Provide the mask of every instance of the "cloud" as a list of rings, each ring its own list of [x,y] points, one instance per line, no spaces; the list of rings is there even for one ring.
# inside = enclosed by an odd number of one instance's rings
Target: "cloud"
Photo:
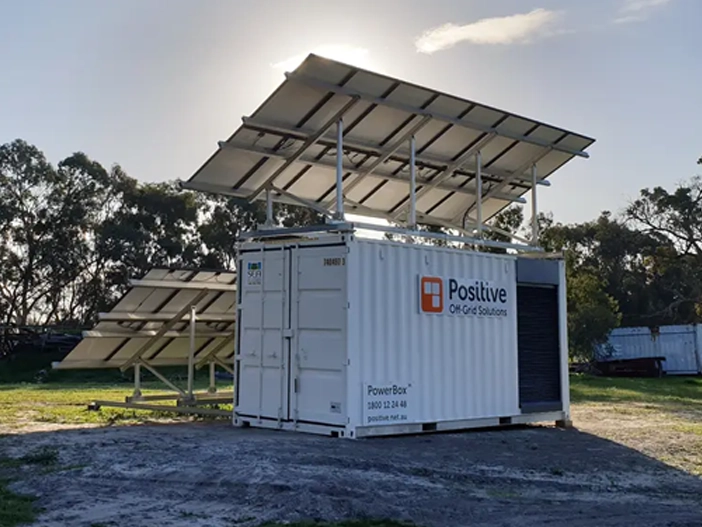
[[[501,45],[527,42],[535,37],[550,35],[548,27],[559,18],[559,13],[540,8],[524,14],[517,14],[503,17],[485,18],[469,24],[461,26],[449,23],[428,30],[415,40],[415,45],[418,52],[429,54],[450,48],[461,42],[469,42],[474,44]]]
[[[368,49],[346,45],[323,45],[309,51],[308,53],[303,53],[291,56],[271,65],[273,68],[285,71],[292,71],[311,53],[331,59],[346,63],[350,65],[363,68],[368,66],[369,62],[369,53]]]
[[[646,20],[657,10],[671,3],[673,0],[624,0],[618,12],[619,16],[612,21],[616,24],[621,24],[641,22]]]
[[[672,0],[625,0],[620,12],[639,12],[649,10],[656,7],[665,5],[671,3]]]

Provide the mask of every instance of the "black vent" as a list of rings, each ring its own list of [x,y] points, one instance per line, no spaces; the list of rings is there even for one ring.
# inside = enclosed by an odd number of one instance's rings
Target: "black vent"
[[[517,285],[519,393],[521,409],[523,413],[562,410],[561,393],[558,306],[558,295],[557,288],[552,286],[539,286]]]

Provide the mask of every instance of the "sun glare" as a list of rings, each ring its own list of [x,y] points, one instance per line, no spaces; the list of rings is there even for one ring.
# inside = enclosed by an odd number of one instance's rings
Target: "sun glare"
[[[369,50],[365,48],[347,45],[324,45],[309,50],[282,60],[272,65],[274,68],[286,71],[292,71],[311,53],[364,69],[374,69],[374,63],[370,56]]]

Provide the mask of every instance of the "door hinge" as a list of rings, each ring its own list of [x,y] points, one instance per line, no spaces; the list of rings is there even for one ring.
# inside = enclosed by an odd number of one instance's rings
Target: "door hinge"
[[[295,338],[294,337],[294,329],[290,328],[283,330],[283,337],[289,339]]]

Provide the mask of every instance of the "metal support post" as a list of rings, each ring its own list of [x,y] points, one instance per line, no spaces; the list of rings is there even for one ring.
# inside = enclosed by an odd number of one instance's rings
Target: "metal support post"
[[[410,211],[409,226],[412,230],[416,229],[417,222],[416,205],[416,140],[414,134],[410,140]]]
[[[344,217],[344,207],[343,184],[343,119],[340,118],[337,122],[337,130],[336,177],[336,219],[343,221]]]
[[[215,369],[216,365],[215,362],[210,362],[209,365],[209,384],[208,393],[216,393],[217,390],[216,387]]]
[[[270,188],[266,188],[266,227],[273,227],[274,224],[273,219],[273,209],[272,192]]]
[[[477,237],[482,238],[483,225],[482,221],[482,158],[481,151],[476,152],[476,185],[477,215]]]
[[[189,399],[193,399],[194,371],[195,336],[196,332],[196,306],[192,304],[190,311],[190,342],[188,358],[188,368],[187,391],[187,395]]]
[[[531,193],[532,217],[532,238],[531,243],[533,246],[537,246],[539,242],[538,222],[537,189],[537,171],[536,164],[533,163],[531,173],[532,186]]]
[[[134,366],[134,389],[132,399],[139,399],[142,397],[141,384],[140,363],[136,363]]]

